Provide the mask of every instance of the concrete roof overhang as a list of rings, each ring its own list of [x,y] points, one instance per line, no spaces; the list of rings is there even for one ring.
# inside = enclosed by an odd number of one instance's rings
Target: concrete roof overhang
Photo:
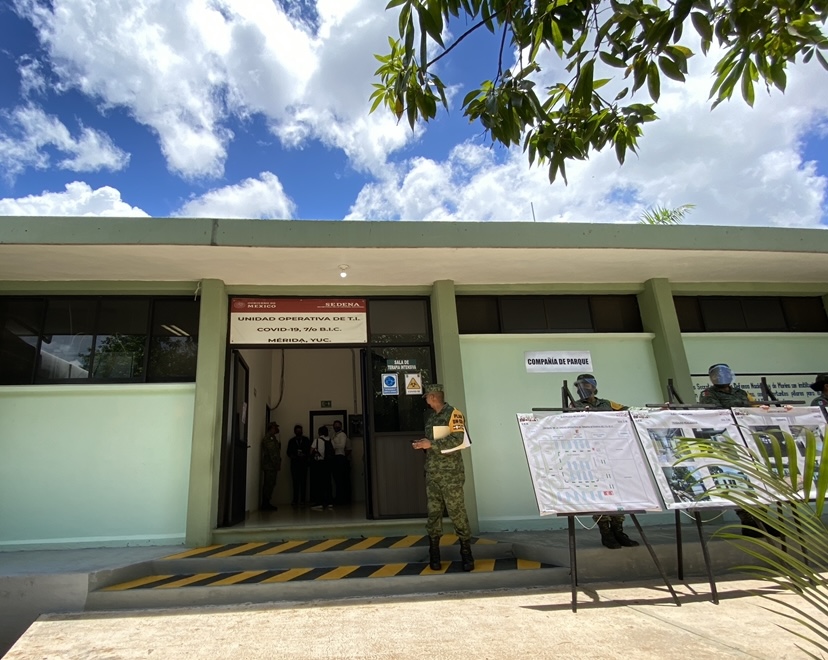
[[[771,282],[828,283],[828,231],[818,230],[728,227],[533,223],[442,223],[114,218],[72,218],[0,217],[0,281],[195,281],[214,277],[229,285],[298,286],[427,286],[438,280],[453,280],[458,286],[566,283],[640,283],[652,278],[666,278],[674,282]],[[339,264],[348,264],[348,279],[339,278]]]

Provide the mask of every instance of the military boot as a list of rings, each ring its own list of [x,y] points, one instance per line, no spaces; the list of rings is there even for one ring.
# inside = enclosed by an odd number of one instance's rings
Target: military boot
[[[624,547],[635,547],[640,544],[636,541],[632,540],[623,530],[622,522],[611,521],[610,526],[613,535],[619,544]]]
[[[602,520],[597,523],[601,536],[601,541],[604,546],[611,549],[620,549],[622,546],[616,538],[610,526],[610,522],[607,520]]]
[[[470,541],[466,540],[460,540],[460,554],[463,571],[468,572],[472,571],[474,568],[474,561],[471,550]]]
[[[429,537],[429,565],[431,569],[436,571],[441,570],[442,567],[440,555],[440,545],[439,547],[440,537]]]

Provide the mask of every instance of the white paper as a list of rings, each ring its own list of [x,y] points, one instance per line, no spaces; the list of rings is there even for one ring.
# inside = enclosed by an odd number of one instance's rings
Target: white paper
[[[733,503],[722,498],[709,495],[707,491],[719,484],[738,486],[745,475],[730,467],[699,459],[674,465],[680,457],[677,447],[679,438],[695,438],[712,441],[727,440],[743,441],[729,410],[631,410],[631,415],[667,509],[688,509],[734,507]]]
[[[542,516],[575,513],[642,511],[662,511],[661,502],[629,416],[626,412],[582,412],[537,417],[533,414],[518,414],[517,418],[523,440],[539,510]]]
[[[463,439],[462,443],[454,447],[447,449],[441,450],[441,454],[446,454],[461,450],[470,447],[471,443],[470,439],[466,430],[464,430],[463,435]],[[443,428],[442,426],[438,428]]]
[[[765,450],[768,455],[773,456],[772,445],[769,436],[775,436],[779,442],[784,474],[789,474],[789,466],[792,458],[796,461],[800,475],[805,465],[805,432],[809,431],[816,436],[816,467],[819,471],[819,461],[823,448],[826,432],[826,421],[819,407],[797,407],[787,411],[782,408],[771,408],[766,412],[759,408],[752,408],[733,408],[733,414],[746,443],[757,452],[757,443],[766,441]],[[782,433],[791,434],[797,447],[796,457],[787,456],[787,444]],[[811,498],[815,495],[815,490],[812,486]]]

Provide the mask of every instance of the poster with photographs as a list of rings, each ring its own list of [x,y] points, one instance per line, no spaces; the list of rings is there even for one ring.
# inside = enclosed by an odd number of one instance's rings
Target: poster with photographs
[[[660,499],[627,412],[586,412],[540,416],[518,413],[517,418],[526,453],[539,511],[542,516],[602,512],[662,511]]]
[[[773,455],[773,437],[779,443],[784,474],[789,477],[791,461],[795,461],[800,475],[805,465],[807,437],[812,436],[816,444],[816,469],[814,480],[818,477],[820,467],[819,461],[822,454],[826,431],[826,421],[819,407],[798,407],[787,411],[782,408],[771,408],[767,411],[757,408],[733,408],[733,414],[745,440],[749,446],[755,446],[761,443],[767,455]],[[786,439],[786,433],[793,438],[795,449],[794,455],[789,455]]]
[[[738,486],[745,475],[731,467],[700,459],[674,465],[682,457],[678,445],[680,438],[697,438],[715,442],[730,440],[743,441],[729,410],[637,410],[630,413],[662,495],[668,509],[687,509],[733,507],[730,502],[709,494],[710,490],[718,485]]]

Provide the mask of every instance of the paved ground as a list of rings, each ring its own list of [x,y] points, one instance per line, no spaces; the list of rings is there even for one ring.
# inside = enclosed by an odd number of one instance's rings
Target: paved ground
[[[436,596],[398,597],[290,604],[201,608],[184,610],[46,615],[33,624],[7,655],[6,660],[57,658],[63,660],[97,658],[207,659],[338,658],[506,658],[663,659],[681,657],[750,658],[782,659],[807,657],[796,646],[796,638],[778,627],[786,620],[763,609],[776,606],[751,591],[764,588],[761,582],[743,581],[719,581],[720,605],[710,603],[705,582],[677,583],[683,606],[676,608],[662,584],[655,582],[592,584],[580,591],[579,612],[571,613],[569,589],[541,590],[526,589],[469,595],[447,594]],[[778,596],[789,603],[801,603],[795,596]]]

